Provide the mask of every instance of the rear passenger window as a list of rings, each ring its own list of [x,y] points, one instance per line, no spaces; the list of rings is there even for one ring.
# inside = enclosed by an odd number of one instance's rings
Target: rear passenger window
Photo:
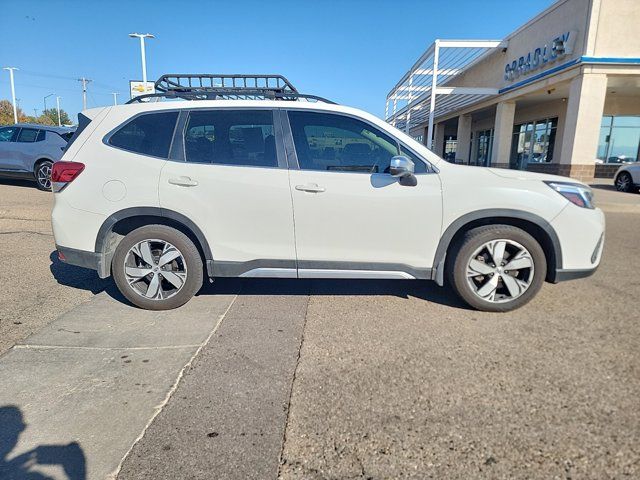
[[[184,135],[185,155],[187,162],[258,167],[278,167],[275,143],[273,120],[273,113],[268,110],[217,110],[215,111],[192,111],[189,116]]]
[[[44,130],[40,130],[38,133],[36,140],[36,142],[40,142],[45,140],[46,136],[46,131]]]
[[[133,152],[167,159],[172,139],[176,121],[178,116],[178,112],[163,112],[144,114],[136,117],[123,126],[112,135],[109,140],[109,145]]]
[[[24,128],[22,128],[18,136],[17,142],[18,141],[19,142],[28,143],[35,142],[38,135],[38,130],[34,129]]]

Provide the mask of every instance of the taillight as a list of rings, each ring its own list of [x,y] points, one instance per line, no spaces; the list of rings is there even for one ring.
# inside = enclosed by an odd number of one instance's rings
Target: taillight
[[[51,175],[52,188],[53,192],[59,192],[65,188],[70,183],[84,170],[85,166],[84,163],[63,161],[60,161],[53,164]]]

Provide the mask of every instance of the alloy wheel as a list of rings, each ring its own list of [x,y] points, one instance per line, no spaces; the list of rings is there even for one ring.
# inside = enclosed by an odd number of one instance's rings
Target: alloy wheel
[[[497,239],[485,243],[473,252],[467,264],[466,275],[467,281],[475,295],[484,300],[495,303],[502,303],[511,301],[523,295],[531,285],[534,277],[534,262],[531,253],[521,244],[512,240],[504,239]]]
[[[617,190],[623,192],[628,192],[630,188],[631,184],[631,179],[629,175],[625,173],[621,173],[617,178],[615,182],[615,185]]]
[[[185,284],[187,277],[187,266],[183,254],[172,244],[163,240],[155,239],[148,239],[137,243],[130,248],[125,257],[124,266],[125,277],[131,289],[141,296],[153,300],[162,300],[170,298],[179,292]]]
[[[52,166],[50,162],[44,162],[38,167],[36,175],[36,179],[38,183],[43,189],[47,190],[51,190],[51,176]]]

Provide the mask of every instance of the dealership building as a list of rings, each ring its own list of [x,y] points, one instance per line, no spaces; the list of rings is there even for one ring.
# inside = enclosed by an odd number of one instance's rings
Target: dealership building
[[[621,163],[640,160],[640,0],[559,0],[503,40],[436,40],[400,80],[387,96],[385,119],[408,133],[449,161],[463,164],[518,169],[564,175],[588,181],[595,177],[611,177]]]

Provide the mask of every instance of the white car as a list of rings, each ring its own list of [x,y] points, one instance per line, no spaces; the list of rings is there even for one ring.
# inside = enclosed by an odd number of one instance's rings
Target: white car
[[[460,166],[447,163],[421,144],[373,115],[298,92],[287,82],[284,87],[215,87],[226,84],[224,76],[198,76],[199,84],[212,87],[181,87],[188,75],[163,76],[156,84],[157,95],[174,101],[151,102],[141,101],[82,112],[78,131],[52,173],[55,204],[51,219],[60,260],[96,270],[102,279],[112,275],[120,291],[131,303],[146,309],[172,309],[185,303],[202,287],[204,277],[342,278],[357,279],[430,279],[454,289],[470,306],[487,311],[507,311],[522,306],[538,292],[544,281],[555,282],[589,276],[599,265],[604,239],[604,215],[594,207],[590,187],[572,179],[513,170]],[[260,80],[263,76],[242,77]]]
[[[622,166],[618,169],[614,177],[614,184],[617,190],[623,192],[632,192],[640,190],[640,162],[636,162],[634,163],[629,163]]]

